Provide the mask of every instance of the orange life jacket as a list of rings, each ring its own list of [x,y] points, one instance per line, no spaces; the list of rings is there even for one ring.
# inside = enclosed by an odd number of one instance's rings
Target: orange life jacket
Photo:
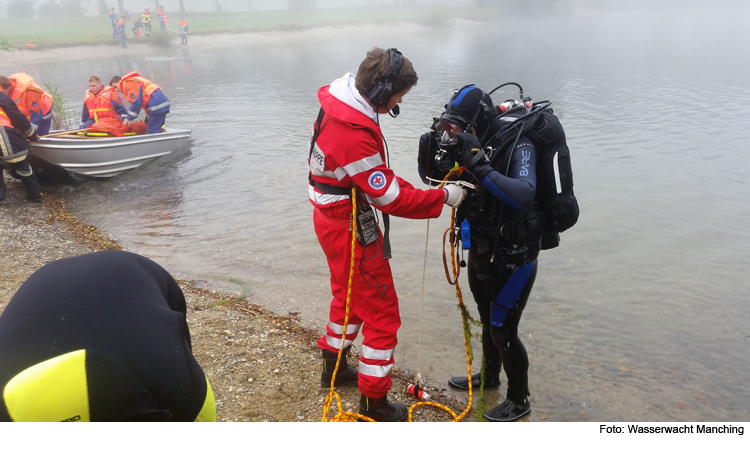
[[[180,20],[178,25],[180,26],[184,26],[188,25],[187,21],[183,19],[184,20]]]
[[[125,20],[122,18],[120,18],[117,23],[117,25],[123,25],[125,24]]]
[[[123,77],[120,81],[119,84],[120,91],[125,95],[126,100],[133,101],[137,96],[139,87],[143,87],[142,91],[143,95],[142,100],[142,107],[145,111],[148,103],[153,92],[160,88],[159,86],[140,76],[139,72],[131,72]]]
[[[47,115],[52,111],[53,99],[51,95],[47,93],[38,85],[34,82],[32,77],[24,73],[17,73],[8,77],[11,81],[12,89],[10,97],[17,105],[20,111],[30,120],[32,111],[43,115]]]
[[[87,90],[84,102],[88,109],[89,117],[94,118],[95,123],[104,118],[119,118],[111,103],[112,95],[121,102],[119,96],[114,88],[110,86],[107,86],[102,88],[100,92],[96,95],[93,94]]]

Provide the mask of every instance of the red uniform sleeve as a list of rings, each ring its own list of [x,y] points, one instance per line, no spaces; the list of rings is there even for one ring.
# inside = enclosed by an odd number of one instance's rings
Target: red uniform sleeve
[[[407,182],[394,174],[392,170],[386,167],[379,148],[374,140],[364,140],[357,143],[346,152],[346,159],[353,162],[340,165],[357,187],[366,195],[373,206],[385,213],[400,217],[416,219],[435,218],[442,212],[444,197],[442,190],[423,190],[417,189]]]

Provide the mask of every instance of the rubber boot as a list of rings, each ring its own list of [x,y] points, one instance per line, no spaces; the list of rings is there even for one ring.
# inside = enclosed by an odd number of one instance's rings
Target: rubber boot
[[[484,416],[488,421],[495,422],[508,422],[516,420],[528,415],[531,411],[530,404],[528,400],[529,393],[528,388],[528,376],[523,374],[518,383],[518,387],[514,388],[509,387],[506,400],[495,408],[485,413]]]
[[[401,422],[406,421],[408,414],[408,408],[404,404],[397,402],[392,403],[387,400],[387,395],[380,398],[373,398],[362,395],[360,401],[359,414],[366,416],[378,422]]]
[[[485,378],[484,389],[487,390],[500,388],[500,367],[491,369],[487,369],[485,372]],[[449,386],[456,389],[463,390],[468,390],[468,377],[452,377],[448,382]],[[478,390],[481,385],[481,373],[476,373],[471,375],[472,383],[472,390]]]
[[[347,347],[342,354],[334,385],[335,387],[348,386],[358,386],[358,371],[347,364],[347,356],[351,347]],[[327,350],[322,350],[323,360],[323,369],[320,382],[322,387],[330,387],[331,381],[336,364],[338,354]]]
[[[32,172],[31,176],[24,177],[20,177],[26,191],[26,199],[33,202],[38,203],[42,202],[39,185],[36,176],[36,174]]]

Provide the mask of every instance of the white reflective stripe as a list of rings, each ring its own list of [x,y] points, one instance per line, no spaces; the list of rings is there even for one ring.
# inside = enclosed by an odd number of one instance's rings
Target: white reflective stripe
[[[383,161],[380,154],[376,154],[351,163],[343,167],[343,169],[350,177],[354,177],[357,174],[368,171],[375,167],[382,165]]]
[[[336,179],[339,181],[335,175],[334,172],[327,170],[323,171],[319,171],[321,170],[316,166],[315,168],[311,163],[310,168],[310,170],[313,175],[317,177],[320,177],[332,179]]]
[[[341,347],[342,340],[340,339],[329,336],[326,336],[326,343],[330,346],[334,348],[340,349]],[[344,348],[348,348],[352,344],[352,340],[345,340],[344,343]]]
[[[372,199],[374,204],[378,206],[384,206],[389,204],[397,198],[400,193],[400,188],[397,179],[394,178],[391,182],[391,184],[386,192],[382,196]]]
[[[394,353],[395,349],[386,350],[382,350],[374,349],[364,345],[362,345],[362,356],[367,359],[389,361]]]
[[[558,152],[554,153],[553,162],[554,173],[555,179],[556,191],[558,194],[562,193],[561,181],[560,176],[558,161]]]
[[[314,190],[314,188],[310,185],[308,185],[308,189],[309,197],[314,203],[320,205],[324,205],[333,203],[344,200],[348,201],[350,196],[346,195],[335,195],[320,193]]]
[[[163,108],[167,106],[169,106],[169,101],[168,101],[161,104],[148,108],[147,107],[147,111],[152,111]]]
[[[31,169],[28,171],[24,171],[16,169],[15,171],[19,176],[28,177],[32,175],[33,173]]]
[[[36,131],[38,128],[38,124],[33,124],[33,123],[31,124],[34,131]]]
[[[382,378],[389,375],[394,364],[390,364],[383,366],[366,364],[360,361],[359,364],[359,373],[365,375]]]
[[[343,334],[344,329],[343,325],[339,325],[335,323],[329,321],[328,326],[330,330],[339,335]],[[362,325],[363,324],[357,324],[355,325],[351,324],[347,324],[347,336],[358,332]]]
[[[138,113],[135,113],[129,110],[127,111],[128,117],[131,117],[136,118],[138,115]]]
[[[343,167],[338,167],[333,173],[339,182],[340,181],[345,177],[348,175]]]
[[[49,114],[43,116],[43,119],[48,119],[52,117],[53,117],[53,110],[52,112],[51,110]]]

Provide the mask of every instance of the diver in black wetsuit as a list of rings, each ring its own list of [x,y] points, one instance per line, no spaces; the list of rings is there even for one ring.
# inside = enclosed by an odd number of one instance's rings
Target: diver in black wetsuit
[[[518,214],[533,210],[536,191],[536,151],[531,141],[523,136],[492,148],[483,148],[506,128],[511,119],[500,117],[489,96],[476,86],[470,85],[457,91],[446,106],[446,110],[433,126],[434,131],[423,135],[420,140],[419,171],[425,184],[431,182],[425,178],[442,179],[455,160],[469,171],[461,178],[478,186],[478,190],[471,190],[456,214],[456,225],[460,226],[465,248],[469,249],[468,272],[469,286],[477,304],[482,324],[482,345],[484,358],[485,388],[496,388],[500,386],[499,373],[503,366],[509,381],[505,402],[484,414],[489,421],[513,421],[530,413],[528,382],[528,355],[518,335],[518,325],[537,274],[537,257],[541,247],[541,237],[508,230],[519,230],[519,216],[534,217],[533,211],[529,216]],[[453,377],[448,383],[455,388],[468,389],[468,377]],[[472,375],[472,387],[479,389],[481,381],[478,373]]]
[[[0,317],[0,391],[3,395],[0,405],[0,421],[215,421],[215,401],[210,385],[192,352],[189,329],[185,318],[186,304],[182,291],[170,274],[156,263],[142,256],[122,251],[105,251],[55,261],[41,268],[31,275],[15,294]]]

